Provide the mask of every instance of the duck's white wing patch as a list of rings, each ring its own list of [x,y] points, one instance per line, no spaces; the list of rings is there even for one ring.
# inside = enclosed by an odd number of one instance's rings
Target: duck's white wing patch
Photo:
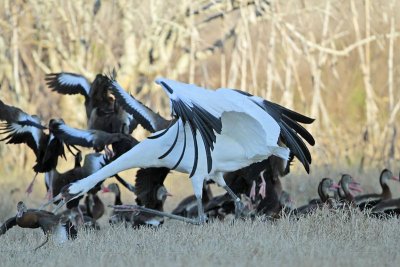
[[[138,122],[140,124],[147,130],[151,132],[155,132],[157,128],[156,122],[153,116],[153,112],[139,101],[129,94],[119,85],[117,81],[113,80],[112,79],[110,89],[115,95],[119,102],[125,110],[133,115]]]
[[[71,127],[70,127],[63,123],[54,123],[51,128],[52,132],[55,136],[69,145],[77,145],[85,147],[93,147],[94,140],[94,136],[92,131],[90,130],[86,130],[78,129]]]
[[[17,144],[22,143],[26,143],[34,152],[37,156],[39,149],[40,141],[44,133],[41,131],[47,127],[42,126],[40,118],[34,115],[29,115],[19,108],[7,105],[0,100],[0,121],[6,121],[1,126],[0,130],[0,134],[5,134],[6,136],[0,140],[1,141],[6,140],[10,143]]]
[[[80,75],[72,73],[63,72],[59,73],[55,73],[47,74],[45,79],[47,84],[52,90],[62,94],[81,94],[85,96],[85,97],[89,97],[90,93],[90,84],[86,78]]]

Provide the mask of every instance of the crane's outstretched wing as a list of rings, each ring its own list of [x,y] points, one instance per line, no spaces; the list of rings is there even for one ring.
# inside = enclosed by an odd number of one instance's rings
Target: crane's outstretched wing
[[[313,146],[315,143],[313,136],[302,126],[298,123],[310,124],[315,120],[313,119],[274,103],[261,98],[239,90],[234,90],[241,94],[246,95],[255,103],[267,112],[278,124],[281,130],[281,137],[283,142],[290,150],[296,158],[298,158],[305,168],[308,174],[309,172],[309,166],[312,160],[311,155],[306,145],[303,141],[302,138],[309,144]]]
[[[7,143],[17,144],[24,143],[28,145],[34,152],[36,156],[39,151],[40,141],[43,134],[43,129],[47,128],[41,125],[41,121],[38,116],[32,115],[32,116],[26,113],[19,108],[7,105],[0,101],[0,121],[5,121],[5,123],[1,123],[0,134],[7,135],[3,138],[0,141],[4,141],[7,140]]]
[[[80,94],[86,97],[84,98],[89,98],[90,92],[91,87],[89,81],[84,77],[80,75],[72,73],[64,72],[59,73],[53,73],[47,74],[45,79],[47,84],[52,90],[57,92],[61,94]]]
[[[156,113],[129,94],[120,86],[116,80],[110,79],[110,85],[109,89],[113,92],[118,102],[123,108],[124,110],[133,115],[134,119],[147,130],[152,133],[161,130],[165,128],[166,120],[158,114]]]
[[[209,173],[212,168],[212,163],[211,152],[214,148],[214,144],[216,140],[216,134],[220,134],[222,129],[221,115],[217,112],[211,112],[205,109],[200,103],[207,103],[211,96],[212,91],[193,85],[178,82],[162,78],[156,80],[157,84],[161,85],[165,92],[166,92],[170,99],[172,115],[176,117],[178,125],[175,141],[169,150],[160,157],[161,158],[165,157],[174,149],[179,132],[179,123],[181,123],[185,132],[184,147],[181,156],[177,163],[174,167],[176,168],[179,164],[183,156],[186,143],[186,137],[185,126],[188,125],[193,137],[194,153],[195,153],[193,166],[190,177],[195,173],[198,161],[198,147],[196,134],[199,132],[202,138],[204,145],[207,161],[207,168]],[[156,138],[165,133],[165,131],[150,137],[151,138]]]
[[[1,235],[5,234],[8,230],[16,225],[17,225],[16,218],[16,216],[9,218],[6,222],[1,225],[0,230],[0,235]]]

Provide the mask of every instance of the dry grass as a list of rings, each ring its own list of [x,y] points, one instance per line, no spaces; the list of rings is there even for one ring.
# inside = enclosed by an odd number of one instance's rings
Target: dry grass
[[[169,222],[159,230],[145,229],[135,231],[121,227],[105,227],[97,233],[86,232],[80,233],[78,238],[61,246],[48,245],[35,253],[31,249],[44,238],[36,233],[25,231],[13,231],[3,237],[0,246],[2,266],[19,266],[28,265],[53,266],[207,266],[370,266],[394,266],[400,259],[398,251],[398,241],[400,237],[399,221],[395,219],[384,221],[368,219],[359,214],[354,214],[350,217],[343,213],[331,213],[327,211],[322,211],[310,217],[295,221],[284,219],[274,223],[258,221],[218,222],[203,226],[195,226]]]
[[[60,246],[50,243],[35,253],[33,249],[45,238],[39,230],[32,231],[15,228],[0,238],[0,259],[3,266],[21,266],[30,264],[48,266],[117,266],[134,265],[155,266],[159,265],[174,266],[185,266],[189,265],[200,266],[256,266],[261,264],[269,266],[379,266],[389,266],[400,260],[398,246],[400,221],[398,219],[380,220],[369,218],[358,212],[333,212],[324,209],[316,214],[296,221],[286,218],[273,222],[263,222],[259,217],[256,221],[216,222],[201,226],[194,226],[168,220],[159,230],[145,229],[135,230],[122,227],[112,227],[108,225],[106,215],[100,222],[102,229],[98,232],[80,232],[77,239]],[[285,189],[290,191],[298,206],[316,195],[317,181],[323,176],[330,176],[336,179],[340,172],[327,169],[320,169],[311,176],[295,173],[283,179]],[[166,182],[167,188],[175,195],[167,201],[166,209],[171,210],[182,197],[192,193],[188,179],[182,175],[171,175]],[[21,199],[28,200],[21,191],[10,196],[8,187],[3,182],[0,186],[1,205],[0,215],[2,220],[14,214],[16,202]],[[378,170],[372,170],[358,179],[367,191],[377,191],[379,187],[377,179]],[[36,188],[35,195],[29,198],[29,206],[34,207],[40,203],[44,192],[41,183]],[[124,202],[131,202],[133,197],[123,191]],[[398,198],[400,185],[392,184],[394,194]],[[106,203],[112,203],[112,196],[102,195]],[[22,179],[21,183],[22,189],[26,182]]]

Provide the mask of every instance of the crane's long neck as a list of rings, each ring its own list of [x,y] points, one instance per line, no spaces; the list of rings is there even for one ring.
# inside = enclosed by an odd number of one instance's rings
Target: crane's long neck
[[[74,183],[71,189],[73,193],[76,192],[86,192],[96,185],[98,183],[122,171],[137,167],[143,168],[152,167],[156,166],[157,162],[159,162],[158,157],[163,154],[160,150],[160,142],[163,140],[155,139],[146,139],[141,142],[109,164],[105,166],[96,172],[89,176],[77,182],[77,188],[74,188]]]

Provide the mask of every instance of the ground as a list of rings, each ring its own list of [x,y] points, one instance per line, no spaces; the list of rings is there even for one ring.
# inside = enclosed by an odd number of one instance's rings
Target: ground
[[[1,266],[22,266],[26,265],[45,266],[74,266],[78,265],[93,266],[123,266],[127,265],[154,266],[158,265],[175,266],[257,266],[261,265],[274,266],[378,266],[393,265],[400,260],[398,245],[400,239],[399,220],[395,218],[384,220],[373,219],[357,211],[334,211],[322,210],[313,215],[296,220],[286,218],[273,222],[266,222],[261,217],[253,221],[234,221],[230,219],[223,222],[216,222],[200,226],[195,226],[168,220],[161,229],[146,229],[135,230],[121,226],[114,227],[108,226],[106,216],[100,221],[102,228],[99,232],[80,232],[77,239],[57,246],[52,241],[34,253],[33,249],[45,239],[39,230],[12,229],[5,235],[0,237]],[[337,180],[339,172],[320,169],[311,178],[299,172],[283,179],[285,189],[291,192],[298,206],[307,200],[316,196],[317,181],[324,176],[330,176]],[[166,208],[170,211],[183,196],[191,193],[188,179],[175,174],[165,183],[174,196],[169,201]],[[2,184],[0,222],[15,214],[15,205],[23,193],[19,192],[11,194],[6,184]],[[363,184],[366,191],[379,191],[378,170],[371,170],[365,174],[357,174],[359,181]],[[43,199],[34,195],[27,206],[33,207]],[[396,196],[400,185],[393,184],[392,188]],[[104,201],[111,204],[112,196],[103,196]],[[40,182],[36,191],[42,191]],[[123,192],[127,203],[127,192]]]

